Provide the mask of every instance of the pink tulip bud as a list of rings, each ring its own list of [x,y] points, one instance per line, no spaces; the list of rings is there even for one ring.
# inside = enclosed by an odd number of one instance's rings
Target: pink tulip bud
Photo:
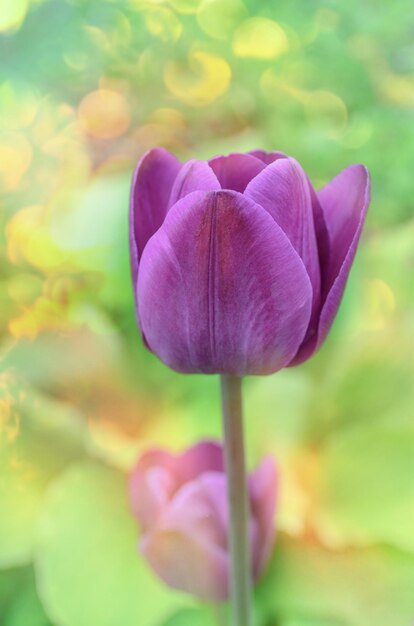
[[[177,457],[163,450],[152,450],[143,455],[131,474],[129,488],[131,507],[142,529],[140,550],[152,568],[165,583],[171,587],[190,593],[205,601],[225,601],[229,594],[228,514],[226,480],[222,447],[217,443],[204,440]],[[258,579],[270,554],[274,537],[274,519],[277,490],[277,477],[275,463],[271,457],[266,457],[249,477],[248,486],[250,502],[250,535],[253,579]]]

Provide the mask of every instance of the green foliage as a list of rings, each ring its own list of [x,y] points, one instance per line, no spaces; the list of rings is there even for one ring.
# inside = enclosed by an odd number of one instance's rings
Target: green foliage
[[[163,618],[184,602],[179,595],[167,590],[155,578],[138,553],[136,526],[127,506],[125,477],[121,473],[95,463],[90,462],[72,466],[55,483],[49,493],[40,518],[35,564],[40,595],[48,613],[56,623],[80,626],[117,626],[118,624],[148,626],[162,622]]]

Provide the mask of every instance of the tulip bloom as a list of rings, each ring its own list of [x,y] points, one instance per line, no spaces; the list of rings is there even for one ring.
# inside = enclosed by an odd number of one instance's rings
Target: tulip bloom
[[[355,254],[369,203],[369,175],[364,165],[350,165],[317,193],[299,163],[279,152],[266,153],[261,151],[215,157],[208,161],[189,161],[183,164],[165,150],[158,148],[146,153],[137,166],[132,187],[130,217],[130,243],[133,281],[138,321],[146,345],[171,368],[184,373],[198,372],[234,375],[267,374],[308,359],[324,341],[336,315]]]
[[[163,450],[149,451],[141,458],[130,476],[130,501],[132,510],[139,522],[143,532],[140,544],[141,551],[155,572],[171,587],[188,592],[206,601],[225,601],[229,594],[228,514],[226,475],[224,471],[223,450],[219,444],[206,441],[198,444],[176,457]],[[270,554],[274,537],[273,523],[276,501],[277,481],[275,464],[268,456],[249,477],[248,486],[250,505],[250,515],[249,524],[253,577],[257,580]]]

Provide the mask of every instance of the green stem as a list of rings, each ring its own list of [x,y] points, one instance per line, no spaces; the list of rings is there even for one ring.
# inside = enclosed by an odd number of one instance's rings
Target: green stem
[[[229,519],[229,541],[231,565],[230,570],[230,586],[233,621],[233,626],[251,626],[251,601],[252,589],[250,555],[249,526],[249,503],[248,499],[243,430],[242,399],[241,387],[242,379],[234,376],[221,376],[221,383],[223,423],[224,427],[225,461],[228,486]]]

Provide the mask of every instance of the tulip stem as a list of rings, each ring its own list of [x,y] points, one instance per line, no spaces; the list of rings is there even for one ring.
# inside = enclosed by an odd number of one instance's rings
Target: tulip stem
[[[251,626],[251,602],[252,590],[249,531],[249,507],[244,445],[242,403],[242,379],[239,377],[223,375],[221,379],[222,407],[224,435],[225,462],[228,488],[229,520],[229,541],[231,565],[230,570],[230,592],[233,621],[233,626]]]

